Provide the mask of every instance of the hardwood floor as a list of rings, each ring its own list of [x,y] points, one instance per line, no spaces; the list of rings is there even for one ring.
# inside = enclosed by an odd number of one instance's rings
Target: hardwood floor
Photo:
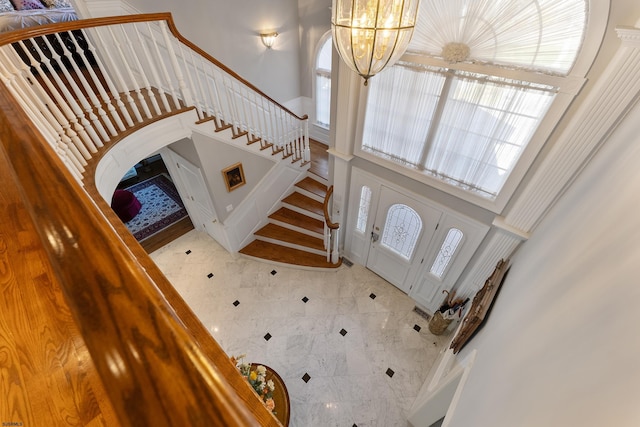
[[[159,232],[140,242],[141,245],[148,254],[162,247],[195,228],[189,216],[187,216]]]
[[[321,178],[328,179],[329,174],[327,146],[315,140],[311,139],[310,138],[311,161],[309,172],[313,173],[321,177]]]
[[[0,397],[0,420],[3,425],[46,426],[120,426],[96,371],[90,355],[63,295],[61,287],[25,205],[4,151],[0,149],[0,233],[0,341],[0,387],[3,391]]]

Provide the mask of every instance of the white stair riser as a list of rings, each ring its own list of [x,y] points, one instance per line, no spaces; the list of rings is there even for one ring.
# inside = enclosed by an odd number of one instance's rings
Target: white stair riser
[[[282,204],[285,207],[291,210],[317,220],[324,221],[324,215],[314,213],[309,211],[305,209],[288,203],[283,201]]]
[[[256,240],[260,240],[265,242],[287,247],[314,254],[319,255],[326,255],[326,251],[322,250],[315,249],[304,246],[291,243],[273,238],[270,238],[262,236],[256,236]]]
[[[289,229],[295,231],[314,237],[321,239],[325,239],[324,238],[323,234],[314,232],[300,227],[295,226],[285,222],[279,221],[271,218],[268,220],[274,224],[275,224]]]

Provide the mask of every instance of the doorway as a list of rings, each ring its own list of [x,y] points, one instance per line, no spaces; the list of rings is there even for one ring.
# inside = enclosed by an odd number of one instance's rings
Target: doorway
[[[442,212],[395,190],[382,185],[380,191],[377,206],[373,212],[373,222],[366,265],[371,270],[403,291],[408,294],[415,276],[437,228]]]
[[[183,210],[184,215],[180,215],[180,209],[176,208],[174,212],[169,212],[164,204],[159,204],[156,200],[165,200],[169,203],[183,205],[184,203],[166,166],[160,154],[156,154],[141,160],[125,174],[117,185],[117,189],[128,190],[134,193],[138,192],[138,197],[144,202],[144,208],[139,215],[146,214],[145,218],[136,217],[132,223],[125,223],[145,250],[149,254],[195,228],[188,213]]]
[[[442,291],[452,289],[489,229],[487,225],[444,207],[381,178],[357,168],[352,168],[347,223],[345,229],[344,255],[354,262],[365,266],[407,294],[423,309],[433,314],[442,304]]]

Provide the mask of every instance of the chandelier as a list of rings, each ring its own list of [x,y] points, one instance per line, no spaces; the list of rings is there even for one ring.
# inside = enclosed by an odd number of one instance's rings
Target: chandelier
[[[419,0],[332,0],[332,33],[335,46],[340,56],[350,68],[363,77],[365,86],[369,78],[381,71],[384,67],[393,65],[400,58],[407,48],[411,38],[415,24]]]

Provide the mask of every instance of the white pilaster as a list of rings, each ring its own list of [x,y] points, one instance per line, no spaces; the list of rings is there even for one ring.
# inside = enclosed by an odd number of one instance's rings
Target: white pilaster
[[[622,44],[611,62],[556,143],[550,151],[543,163],[516,202],[505,216],[505,222],[521,230],[532,231],[553,203],[577,175],[591,157],[606,140],[609,135],[634,104],[640,91],[640,28],[618,28],[618,35],[622,40]]]

